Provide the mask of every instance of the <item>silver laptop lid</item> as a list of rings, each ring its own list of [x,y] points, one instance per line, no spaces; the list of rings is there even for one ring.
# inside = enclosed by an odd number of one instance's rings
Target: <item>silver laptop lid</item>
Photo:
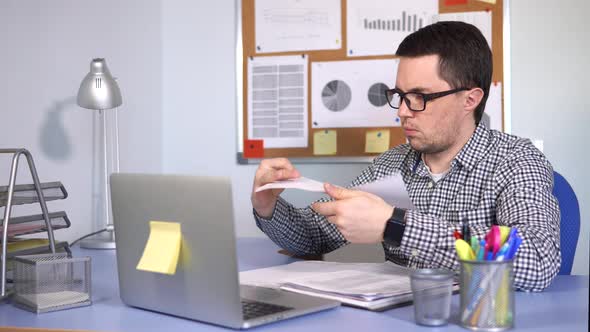
[[[241,327],[242,315],[236,256],[231,187],[230,179],[223,177],[207,177],[164,175],[113,174],[110,179],[114,226],[115,226],[120,293],[122,300],[129,305],[179,316],[226,326]],[[178,265],[174,276],[137,270],[136,267],[141,257],[148,238],[150,221],[168,221],[180,223],[183,237]]]

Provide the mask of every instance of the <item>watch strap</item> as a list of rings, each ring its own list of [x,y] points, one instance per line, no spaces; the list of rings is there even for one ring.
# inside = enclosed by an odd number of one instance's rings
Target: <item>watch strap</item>
[[[394,246],[400,246],[404,231],[405,231],[405,220],[406,210],[401,208],[394,208],[391,218],[387,222],[385,228],[383,237],[383,241],[387,244]]]

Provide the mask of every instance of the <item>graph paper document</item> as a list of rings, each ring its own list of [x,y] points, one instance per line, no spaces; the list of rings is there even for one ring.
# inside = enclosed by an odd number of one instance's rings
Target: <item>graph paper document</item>
[[[389,262],[379,263],[346,263],[315,261],[302,261],[289,264],[267,268],[241,272],[240,279],[241,284],[273,288],[338,300],[345,304],[371,310],[382,310],[398,304],[405,303],[412,299],[409,277],[410,269]]]
[[[264,148],[308,147],[307,113],[308,58],[304,55],[289,56],[254,57],[248,58],[248,94],[247,98],[248,126],[248,139],[264,139]]]
[[[399,0],[347,0],[347,52],[348,56],[387,55],[394,55],[401,42],[407,35],[433,22],[434,17],[438,14],[438,0],[403,1]]]
[[[477,27],[482,33],[486,39],[490,48],[492,48],[492,15],[491,11],[477,11],[475,12],[466,12],[448,13],[444,13],[437,15],[435,21],[459,21],[471,24]]]
[[[257,0],[255,4],[255,30],[256,52],[260,53],[336,49],[342,48],[341,24],[341,0]]]

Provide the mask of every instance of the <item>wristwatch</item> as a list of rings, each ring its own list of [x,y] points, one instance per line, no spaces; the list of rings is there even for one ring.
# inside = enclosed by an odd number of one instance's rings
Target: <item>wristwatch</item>
[[[397,247],[401,245],[401,242],[405,228],[406,209],[400,208],[394,208],[392,215],[386,224],[383,236],[383,240],[386,244]]]

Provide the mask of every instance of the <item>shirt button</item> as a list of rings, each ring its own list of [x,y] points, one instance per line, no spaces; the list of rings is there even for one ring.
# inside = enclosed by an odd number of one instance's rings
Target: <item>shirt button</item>
[[[429,187],[427,188],[432,188],[434,186],[433,181],[430,181],[427,186]]]

